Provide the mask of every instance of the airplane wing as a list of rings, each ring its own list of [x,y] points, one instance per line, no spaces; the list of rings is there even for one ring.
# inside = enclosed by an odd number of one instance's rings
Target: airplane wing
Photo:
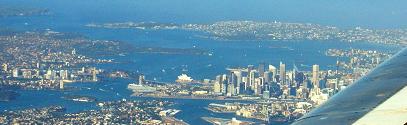
[[[407,124],[407,53],[407,49],[404,49],[388,60],[384,62],[357,81],[332,97],[324,103],[304,116],[294,122],[293,125],[347,125],[351,124],[358,125],[400,125]]]

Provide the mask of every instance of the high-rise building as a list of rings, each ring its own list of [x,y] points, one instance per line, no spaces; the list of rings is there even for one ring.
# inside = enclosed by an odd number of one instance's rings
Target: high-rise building
[[[251,89],[254,90],[255,79],[256,77],[256,72],[257,71],[253,70],[249,73],[248,80],[248,82]]]
[[[227,93],[228,83],[228,79],[226,74],[223,74],[222,77],[222,81],[221,90],[223,94],[226,94]]]
[[[264,77],[264,82],[267,83],[271,83],[271,79],[272,77],[270,72],[269,71],[265,71],[267,72],[264,72],[263,79]]]
[[[237,81],[237,77],[234,72],[231,72],[230,75],[229,79],[229,83],[228,88],[229,86],[228,91],[229,94],[230,92],[230,95],[236,95],[236,91]]]
[[[222,81],[222,77],[223,76],[219,75],[217,76],[216,77],[216,78],[213,89],[214,89],[214,93],[221,93],[221,87]]]
[[[277,77],[275,77],[277,73],[277,70],[275,66],[271,65],[269,65],[269,69],[268,70],[271,74],[272,77],[269,79],[273,82],[275,82],[275,78]]]
[[[264,72],[265,68],[265,64],[262,62],[263,63],[259,63],[258,70],[259,75],[262,76],[263,76],[263,75],[265,71]]]
[[[255,78],[255,84],[253,85],[254,87],[253,88],[255,96],[256,95],[260,95],[261,93],[262,87],[264,83],[262,82],[264,82],[264,78],[262,77],[258,77],[260,78]]]
[[[286,71],[285,64],[281,62],[280,63],[280,71],[279,78],[280,82],[282,85],[286,85],[286,81],[285,83],[286,79]]]
[[[242,77],[242,79],[243,87],[241,89],[246,92],[250,89],[250,87],[248,81],[248,77]]]
[[[319,88],[319,65],[313,65],[312,76],[312,83],[314,88]]]
[[[239,70],[234,72],[236,76],[236,84],[237,82],[236,87],[236,94],[240,94],[241,86],[240,86],[242,83],[242,72]]]

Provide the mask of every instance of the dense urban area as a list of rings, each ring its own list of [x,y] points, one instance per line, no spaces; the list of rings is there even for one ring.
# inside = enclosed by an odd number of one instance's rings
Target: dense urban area
[[[264,41],[290,41],[311,40],[324,41],[335,40],[347,42],[367,42],[387,44],[405,45],[407,40],[407,29],[371,29],[359,27],[348,29],[342,29],[337,27],[306,23],[300,23],[270,22],[242,21],[221,21],[210,24],[182,24],[182,25],[170,23],[144,22],[139,23],[137,22],[115,23],[97,24],[88,24],[87,27],[106,28],[129,28],[157,30],[164,30],[162,29],[171,30],[178,29],[204,32],[211,34],[208,36],[201,36],[206,37],[223,40],[241,40]]]
[[[155,100],[133,100],[99,101],[94,97],[81,95],[73,95],[61,97],[68,100],[85,103],[96,102],[97,109],[71,113],[67,113],[65,107],[59,106],[53,106],[7,111],[0,111],[0,124],[188,124],[174,117],[181,110],[169,108],[169,106],[178,104],[163,100],[171,98],[182,99],[225,100],[234,102],[216,103],[207,104],[206,109],[214,113],[232,113],[236,117],[260,120],[264,123],[272,123],[276,122],[289,123],[302,116],[348,86],[387,59],[396,52],[356,49],[341,49],[331,48],[322,53],[326,56],[337,58],[337,63],[322,69],[319,63],[309,66],[293,63],[292,69],[288,69],[286,62],[281,61],[278,65],[271,65],[276,62],[252,62],[252,65],[226,68],[225,73],[216,75],[216,77],[200,80],[196,80],[186,74],[181,74],[174,82],[163,82],[149,79],[141,73],[108,70],[98,67],[97,64],[107,64],[122,63],[108,57],[114,56],[124,56],[133,53],[172,54],[182,54],[212,56],[210,51],[197,48],[138,47],[121,41],[91,40],[77,34],[61,33],[48,29],[44,31],[10,32],[1,29],[0,42],[0,62],[1,66],[0,77],[0,101],[11,101],[19,97],[18,93],[9,88],[40,91],[45,90],[61,91],[75,88],[65,87],[71,83],[93,83],[98,84],[101,80],[116,78],[132,79],[135,83],[128,83],[127,89],[133,92],[131,96],[150,98]],[[336,27],[305,23],[261,22],[246,21],[223,21],[210,24],[179,24],[148,22],[139,23],[131,22],[122,23],[90,24],[85,26],[95,28],[135,28],[145,30],[183,30],[204,32],[208,36],[199,36],[222,40],[279,41],[328,41],[337,40],[341,42],[368,42],[384,44],[405,45],[407,40],[407,30],[401,29],[369,29],[358,27],[351,29],[341,29]],[[27,10],[15,9],[0,9],[0,17],[12,16],[45,15],[50,13],[45,9],[31,9]],[[212,124],[255,124],[254,122],[235,119],[226,119],[211,117],[201,117]],[[296,66],[309,67],[305,70]]]

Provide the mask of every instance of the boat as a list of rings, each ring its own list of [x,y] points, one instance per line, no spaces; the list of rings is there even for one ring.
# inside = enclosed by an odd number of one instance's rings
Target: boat
[[[129,84],[128,87],[128,89],[132,90],[133,92],[142,93],[148,93],[155,92],[156,90],[156,88],[154,87],[149,86],[141,84],[136,84],[132,83],[134,84]]]

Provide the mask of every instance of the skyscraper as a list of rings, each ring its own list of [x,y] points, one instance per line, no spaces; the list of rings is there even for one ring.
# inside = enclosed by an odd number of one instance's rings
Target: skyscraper
[[[257,71],[253,70],[249,73],[248,80],[248,82],[251,89],[254,90],[255,78],[256,78],[255,74],[256,76],[256,72]]]
[[[264,78],[262,77],[258,77],[260,78],[255,78],[255,84],[253,85],[254,87],[253,88],[255,96],[256,95],[260,95],[261,93],[262,87],[264,83]]]
[[[269,71],[265,71],[267,72],[264,72],[263,78],[264,76],[264,81],[265,83],[269,83],[272,81],[270,80],[271,78],[272,77],[270,72]]]
[[[233,73],[235,72],[231,72],[229,77],[228,90],[228,95],[236,95],[236,90],[237,80],[237,76]]]
[[[222,77],[221,91],[224,95],[225,94],[227,93],[228,83],[228,79],[226,74],[223,74]]]
[[[280,63],[280,71],[279,78],[280,82],[282,85],[286,85],[285,81],[286,79],[286,75],[285,64],[281,62]]]
[[[259,75],[262,76],[263,76],[263,75],[265,71],[264,72],[265,66],[266,65],[262,62],[263,63],[259,63],[258,70]]]
[[[319,88],[319,65],[313,65],[312,76],[312,83],[314,87],[315,88]]]
[[[239,70],[234,72],[236,76],[236,84],[237,82],[236,87],[236,94],[240,94],[241,86],[240,86],[242,83],[242,72]]]
[[[215,93],[221,93],[221,87],[222,81],[222,77],[223,76],[220,75],[216,76],[216,81],[215,79],[214,87],[213,88]]]
[[[275,66],[271,65],[269,65],[269,69],[268,70],[271,74],[271,78],[269,79],[273,82],[275,82],[275,77],[276,79],[275,75],[277,74],[277,70]]]

